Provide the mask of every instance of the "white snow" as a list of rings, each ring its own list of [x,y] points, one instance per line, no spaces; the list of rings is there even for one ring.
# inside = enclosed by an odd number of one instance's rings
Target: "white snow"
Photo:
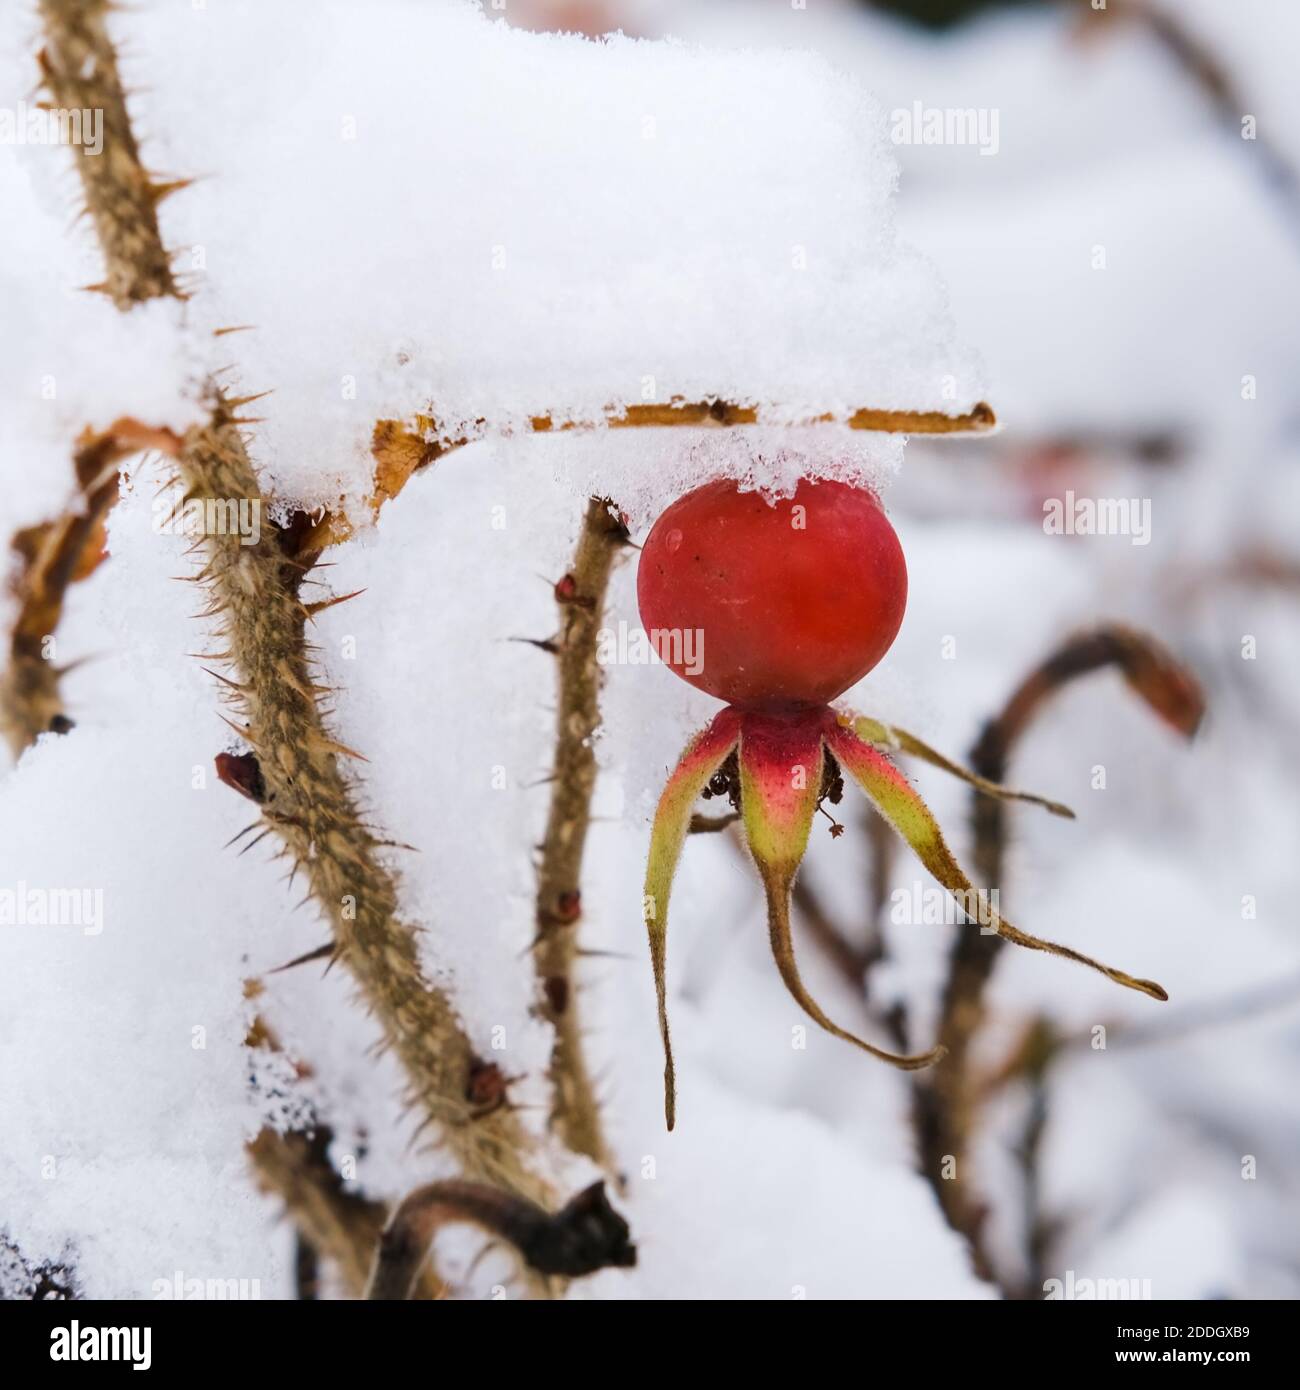
[[[204,179],[162,208],[164,232],[192,291],[195,326],[254,325],[235,342],[242,388],[276,392],[260,404],[256,458],[279,495],[310,502],[367,494],[374,421],[431,411],[448,439],[480,420],[497,429],[519,428],[534,414],[590,421],[616,405],[721,399],[760,406],[775,421],[874,407],[962,412],[983,394],[973,355],[957,346],[938,274],[895,238],[891,203],[896,167],[878,110],[862,86],[811,52],[713,52],[686,44],[530,34],[487,22],[471,5],[383,0],[365,5],[298,0],[275,5],[147,6],[119,18],[131,75],[142,79],[136,108],[156,163]]]

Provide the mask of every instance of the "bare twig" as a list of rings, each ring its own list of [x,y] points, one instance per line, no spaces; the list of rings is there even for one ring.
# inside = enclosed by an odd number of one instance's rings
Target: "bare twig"
[[[1155,1046],[1197,1035],[1213,1029],[1257,1021],[1262,1016],[1300,1004],[1300,974],[1293,973],[1288,976],[1222,997],[1187,1006],[1157,1023],[1115,1020],[1106,1025],[1106,1045],[1122,1048]],[[1091,1046],[1091,1039],[1087,1035],[1058,1040],[1052,1057]]]
[[[300,1230],[295,1234],[294,1255],[294,1284],[295,1294],[298,1301],[315,1301],[319,1298],[320,1276],[319,1250]]]
[[[286,1215],[293,1221],[298,1238],[326,1257],[338,1271],[341,1281],[352,1297],[363,1296],[373,1254],[387,1218],[386,1205],[348,1190],[328,1158],[333,1134],[321,1124],[310,1132],[294,1131],[282,1133],[266,1126],[247,1147],[258,1186],[283,1201]],[[444,1290],[426,1266],[412,1297],[440,1298]]]
[[[1042,1186],[1042,1152],[1049,1119],[1049,1090],[1048,1077],[1055,1044],[1055,1031],[1048,1020],[1039,1018],[1030,1030],[1030,1040],[1023,1076],[1028,1091],[1027,1108],[1021,1139],[1015,1150],[1021,1173],[1023,1235],[1025,1254],[1025,1267],[1021,1284],[1015,1291],[1017,1297],[1028,1300],[1041,1299],[1044,1288],[1044,1273],[1059,1223],[1045,1213]]]
[[[539,1011],[555,1028],[549,1073],[553,1089],[551,1122],[568,1147],[609,1169],[610,1159],[603,1135],[598,1104],[584,1052],[573,974],[582,904],[581,872],[597,770],[593,739],[600,721],[598,642],[609,578],[617,552],[627,539],[626,529],[605,500],[593,498],[588,503],[572,569],[555,585],[561,623],[555,645],[559,671],[559,694],[550,805],[538,872],[534,956],[539,988]]]
[[[949,1050],[943,1066],[914,1088],[914,1118],[921,1170],[930,1181],[950,1225],[968,1239],[977,1271],[985,1278],[996,1277],[982,1234],[985,1210],[969,1184],[969,1150],[981,1089],[970,1066],[971,1043],[984,1018],[984,994],[1002,944],[995,936],[969,930],[956,935],[943,998],[939,1040]],[[973,769],[987,781],[1003,782],[1014,745],[1047,701],[1068,683],[1094,670],[1117,667],[1133,690],[1168,723],[1190,738],[1204,714],[1204,699],[1196,679],[1153,639],[1121,626],[1105,626],[1070,639],[1024,680],[999,715],[986,725],[970,756]],[[987,887],[999,887],[1003,875],[1006,833],[1006,803],[974,792],[972,802],[975,878]]]
[[[449,1181],[432,1183],[413,1192],[402,1203],[384,1231],[378,1247],[366,1297],[371,1300],[407,1299],[438,1228],[451,1221],[470,1222],[514,1244],[530,1268],[540,1274],[577,1277],[608,1267],[632,1267],[636,1261],[636,1249],[630,1242],[627,1222],[608,1204],[603,1181],[599,1181],[578,1194],[553,1215],[532,1203],[480,1184]]]
[[[1252,114],[1229,69],[1206,40],[1194,32],[1183,17],[1175,13],[1169,3],[1153,3],[1149,0],[1126,0],[1118,15],[1134,14],[1202,94],[1227,135],[1255,157],[1267,185],[1285,209],[1287,223],[1293,236],[1300,235],[1300,175],[1281,147],[1257,122],[1248,139],[1242,123]]]

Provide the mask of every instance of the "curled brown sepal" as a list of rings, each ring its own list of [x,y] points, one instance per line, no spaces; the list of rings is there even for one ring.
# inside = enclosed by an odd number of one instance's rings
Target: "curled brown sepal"
[[[627,1221],[609,1204],[602,1180],[577,1193],[558,1213],[549,1213],[535,1203],[485,1184],[451,1180],[432,1183],[413,1191],[398,1208],[381,1235],[366,1293],[367,1300],[403,1300],[409,1298],[436,1232],[449,1221],[470,1222],[512,1243],[531,1268],[541,1274],[575,1278],[609,1267],[633,1267],[637,1260]]]

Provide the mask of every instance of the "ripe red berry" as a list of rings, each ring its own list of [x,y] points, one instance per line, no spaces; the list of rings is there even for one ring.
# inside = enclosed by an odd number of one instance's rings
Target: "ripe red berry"
[[[658,518],[643,548],[637,577],[640,617],[660,656],[683,679],[729,703],[744,708],[774,710],[826,704],[862,678],[886,653],[901,626],[907,595],[906,565],[897,537],[873,492],[832,481],[800,481],[793,497],[769,504],[758,492],[741,492],[731,480],[707,484],[678,499]]]

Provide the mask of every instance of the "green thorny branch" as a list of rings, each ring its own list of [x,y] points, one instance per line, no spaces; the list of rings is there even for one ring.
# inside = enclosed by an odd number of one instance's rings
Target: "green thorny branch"
[[[205,536],[206,561],[198,577],[211,598],[206,613],[220,622],[225,648],[210,659],[228,661],[237,676],[225,684],[242,715],[238,731],[254,751],[243,761],[247,789],[261,807],[263,824],[281,839],[281,854],[305,875],[314,901],[333,931],[332,953],[349,968],[405,1070],[410,1094],[470,1178],[494,1181],[522,1196],[546,1201],[550,1191],[528,1167],[526,1134],[509,1106],[479,1104],[473,1079],[481,1066],[448,997],[423,976],[414,927],[399,918],[395,877],[382,860],[382,843],[363,821],[339,759],[349,753],[327,731],[304,627],[319,606],[303,604],[298,591],[317,557],[300,516],[284,528],[273,525],[240,430],[239,405],[214,391],[210,421],[189,430],[172,452],[187,499],[246,499],[262,511],[261,539],[249,547],[236,535]],[[106,0],[41,0],[46,42],[40,61],[51,96],[59,106],[104,110],[105,147],[99,158],[80,150],[78,169],[106,262],[104,288],[120,308],[180,294],[157,226],[156,203],[173,186],[154,182],[144,170],[131,130],[115,54],[106,26]]]

